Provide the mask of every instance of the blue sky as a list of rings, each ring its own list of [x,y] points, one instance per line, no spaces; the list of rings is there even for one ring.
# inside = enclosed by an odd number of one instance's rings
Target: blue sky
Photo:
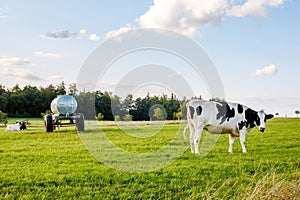
[[[294,111],[300,109],[299,76],[300,28],[299,24],[300,14],[300,2],[295,0],[174,0],[164,1],[160,0],[136,1],[46,1],[20,0],[0,1],[0,83],[10,88],[17,83],[21,86],[28,84],[38,86],[52,84],[56,85],[62,81],[69,83],[76,82],[76,78],[82,65],[92,51],[107,39],[117,34],[136,29],[149,27],[170,29],[190,38],[202,46],[213,61],[222,79],[227,100],[240,102],[256,109],[264,108],[267,112],[278,113],[282,116],[295,116]],[[102,90],[110,90],[112,85],[116,84],[117,78],[107,81],[98,87]],[[199,89],[198,95],[203,95]]]

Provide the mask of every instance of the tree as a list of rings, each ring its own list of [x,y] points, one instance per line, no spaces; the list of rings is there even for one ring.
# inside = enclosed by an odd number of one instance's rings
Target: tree
[[[65,95],[66,93],[66,89],[64,81],[62,81],[58,86],[57,84],[56,93],[58,95]]]
[[[7,114],[1,111],[0,112],[0,119],[7,119]]]
[[[44,101],[43,96],[41,92],[37,87],[28,85],[26,86],[25,86],[21,92],[21,93],[23,97],[23,101],[21,105],[22,105],[24,112],[18,114],[22,114],[24,118],[25,117],[40,117],[40,115],[41,111],[45,109]]]
[[[22,90],[21,89],[17,83],[12,89],[12,91],[11,89],[12,93],[18,93]]]
[[[123,120],[126,121],[132,121],[133,117],[132,115],[128,114],[125,115]]]
[[[75,96],[77,92],[78,92],[76,83],[72,83],[74,84],[70,84],[68,90],[68,94],[74,96]]]
[[[156,120],[164,120],[165,118],[164,112],[163,112],[161,108],[158,107],[154,109],[153,119]]]
[[[300,111],[299,110],[295,110],[296,117],[298,118],[298,116],[300,113]]]
[[[8,105],[9,98],[8,94],[5,89],[5,86],[1,85],[0,86],[0,110],[5,111],[6,113],[7,103]]]
[[[181,111],[177,111],[179,112],[174,112],[173,115],[173,119],[181,120],[183,115]]]
[[[95,119],[96,114],[95,101],[95,92],[82,92],[77,96],[76,97],[78,106],[77,107],[77,113],[83,113],[86,120],[87,119],[91,119],[89,120]],[[103,114],[105,115],[104,112]]]
[[[104,115],[101,113],[97,113],[99,114],[95,117],[97,119],[95,120],[102,121],[104,119]]]
[[[111,105],[111,94],[109,92],[105,92],[103,93],[100,91],[96,91],[95,94],[95,103],[96,113],[102,113],[104,116],[104,120],[114,120],[114,118],[112,114]]]

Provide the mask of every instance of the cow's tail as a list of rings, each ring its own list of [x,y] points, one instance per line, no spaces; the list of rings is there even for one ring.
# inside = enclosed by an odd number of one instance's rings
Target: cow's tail
[[[189,116],[190,118],[190,109],[188,109],[189,107],[189,103],[190,102],[186,103],[187,113],[187,124],[185,128],[184,129],[183,134],[184,140],[187,140],[187,135],[186,134],[188,133],[186,133],[189,127],[190,120]]]
[[[189,129],[188,123],[184,129],[183,134],[184,140],[188,139],[187,138],[186,134],[188,127]]]

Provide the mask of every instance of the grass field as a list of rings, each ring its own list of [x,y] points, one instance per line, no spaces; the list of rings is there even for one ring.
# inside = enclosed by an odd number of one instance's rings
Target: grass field
[[[0,127],[0,199],[300,199],[300,119],[275,119],[268,121],[266,133],[260,133],[255,128],[247,137],[247,154],[242,154],[238,139],[234,145],[233,154],[228,154],[228,135],[222,135],[210,153],[203,158],[191,154],[189,149],[178,159],[170,165],[156,171],[143,173],[128,173],[116,170],[108,167],[94,158],[85,147],[73,127],[63,127],[53,133],[44,133],[42,125],[42,121],[38,119],[29,119],[30,123],[41,125],[29,127],[27,131],[9,132]],[[109,139],[124,150],[135,152],[155,151],[166,144],[179,128],[180,124],[168,124],[157,134],[148,139],[131,137],[123,133],[118,127],[112,126],[102,127]],[[149,126],[138,126],[138,132],[149,132]]]

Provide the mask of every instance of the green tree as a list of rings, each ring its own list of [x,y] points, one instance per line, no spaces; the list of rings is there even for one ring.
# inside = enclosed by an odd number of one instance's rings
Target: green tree
[[[129,114],[126,114],[124,117],[124,121],[132,121],[133,120],[133,116]]]
[[[58,86],[57,84],[56,93],[58,95],[64,95],[68,92],[66,92],[66,87],[64,81],[62,81]]]
[[[78,92],[76,83],[72,83],[74,84],[70,84],[68,90],[68,94],[74,96],[75,96],[77,92]]]
[[[17,93],[21,92],[21,87],[20,89],[19,84],[16,84],[12,89],[12,91],[11,89],[12,93]]]
[[[111,105],[111,94],[109,92],[105,92],[103,93],[100,91],[96,91],[95,96],[95,104],[96,112],[98,113],[102,113],[104,116],[104,120],[114,120],[114,118],[112,114]]]
[[[9,102],[7,106],[8,108],[8,112],[10,116],[20,115],[18,114],[23,113],[25,112],[25,107],[23,106],[24,98],[23,94],[17,93],[12,93],[9,98]]]
[[[104,119],[104,115],[102,113],[98,113],[96,117],[95,116],[96,120],[101,121]]]
[[[298,118],[298,116],[300,113],[300,111],[299,110],[295,110],[296,117]]]
[[[173,119],[181,120],[182,118],[182,112],[180,111],[176,112],[174,112],[173,115]]]
[[[7,109],[8,102],[9,100],[9,96],[5,89],[5,86],[1,85],[0,86],[0,110],[5,111],[6,113]]]
[[[86,120],[87,119],[91,120],[95,119],[96,114],[95,103],[95,92],[81,92],[80,94],[76,96],[77,104],[78,104],[77,111],[75,112],[79,113],[83,113]]]
[[[0,112],[0,119],[7,119],[7,114],[1,111]]]
[[[154,111],[153,118],[155,120],[164,120],[165,118],[164,112],[163,112],[161,108],[158,107],[153,110]]]
[[[21,93],[23,97],[23,101],[21,105],[23,108],[24,112],[20,113],[19,111],[19,113],[24,115],[24,117],[40,117],[40,115],[41,111],[45,109],[44,100],[43,96],[41,92],[37,87],[28,85],[26,86],[25,86],[21,92]]]
[[[121,119],[119,115],[115,115],[114,118],[115,121],[121,121]]]
[[[40,87],[40,91],[42,96],[42,108],[41,112],[46,112],[46,110],[50,110],[50,106],[53,99],[57,97],[56,90],[55,86],[54,86],[51,84],[46,87]]]

